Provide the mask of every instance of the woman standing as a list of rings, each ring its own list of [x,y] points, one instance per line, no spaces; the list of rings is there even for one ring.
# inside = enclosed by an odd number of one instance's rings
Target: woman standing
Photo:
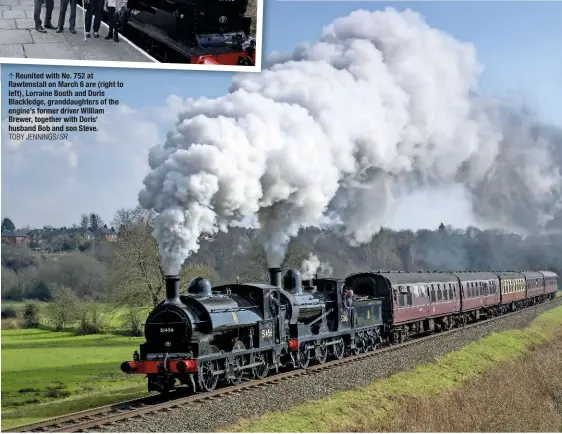
[[[120,18],[125,13],[123,13],[127,6],[127,0],[105,0],[105,9],[108,14],[108,22],[109,30],[108,35],[104,38],[108,40],[112,38],[115,42],[119,42],[118,36],[118,32],[122,30],[122,25],[124,24]]]

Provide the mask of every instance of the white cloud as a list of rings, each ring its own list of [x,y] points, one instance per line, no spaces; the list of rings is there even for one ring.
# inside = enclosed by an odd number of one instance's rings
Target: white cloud
[[[123,104],[106,112],[97,122],[98,132],[90,133],[71,133],[67,140],[41,141],[10,140],[7,128],[7,119],[2,119],[2,195],[3,215],[12,218],[18,227],[28,224],[35,228],[45,225],[64,226],[79,222],[80,214],[88,212],[97,212],[106,220],[111,220],[118,208],[136,206],[138,193],[142,186],[142,181],[148,170],[148,149],[163,140],[185,103],[183,99],[174,95],[169,95],[162,105],[138,108]]]

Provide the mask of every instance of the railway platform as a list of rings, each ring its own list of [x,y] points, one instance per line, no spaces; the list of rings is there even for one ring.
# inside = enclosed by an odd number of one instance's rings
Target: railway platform
[[[84,42],[83,15],[82,8],[78,4],[76,15],[76,34],[72,34],[68,29],[68,21],[70,13],[70,7],[67,9],[64,32],[56,34],[55,30],[47,29],[47,33],[36,32],[33,17],[33,0],[0,0],[0,57],[46,59],[107,61],[130,62],[156,62],[153,58],[124,38],[120,38],[120,43],[104,40],[109,28],[102,22],[100,29],[100,38],[91,37]],[[54,8],[52,18],[52,23],[55,27],[58,21],[60,0],[54,0]],[[43,6],[41,14],[42,22],[45,16],[45,7]]]

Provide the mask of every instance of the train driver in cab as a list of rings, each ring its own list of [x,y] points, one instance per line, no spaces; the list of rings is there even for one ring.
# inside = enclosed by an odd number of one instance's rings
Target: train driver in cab
[[[353,303],[354,295],[354,293],[352,289],[344,285],[342,299],[343,297],[343,303],[346,308],[351,308]]]

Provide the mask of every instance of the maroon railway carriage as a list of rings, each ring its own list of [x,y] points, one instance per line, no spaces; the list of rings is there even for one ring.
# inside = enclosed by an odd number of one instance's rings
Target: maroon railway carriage
[[[440,272],[431,273],[427,272],[410,273],[402,272],[368,272],[349,275],[345,284],[358,293],[363,293],[365,284],[370,287],[369,292],[384,298],[383,305],[383,321],[390,327],[389,336],[393,342],[402,342],[407,336],[428,331],[448,329],[453,325],[452,316],[459,313],[461,304],[458,279],[452,273]],[[392,296],[388,297],[390,291]]]
[[[524,307],[526,295],[526,282],[524,274],[520,272],[509,271],[507,272],[496,272],[496,273],[500,279],[501,297],[501,303],[502,313],[508,311],[514,311],[520,308]]]
[[[531,271],[524,271],[521,273],[525,276],[526,290],[526,296],[528,304],[535,304],[541,296],[544,296],[545,291],[544,276],[541,272]]]
[[[500,311],[499,307],[500,303],[500,281],[497,275],[491,272],[455,272],[454,275],[458,278],[461,285],[461,309],[463,316],[462,320],[466,322],[473,319],[477,320],[482,316],[498,315]]]
[[[544,278],[544,294],[545,298],[554,299],[557,291],[558,291],[558,280],[557,282],[558,277],[555,273],[548,271],[540,271]]]

